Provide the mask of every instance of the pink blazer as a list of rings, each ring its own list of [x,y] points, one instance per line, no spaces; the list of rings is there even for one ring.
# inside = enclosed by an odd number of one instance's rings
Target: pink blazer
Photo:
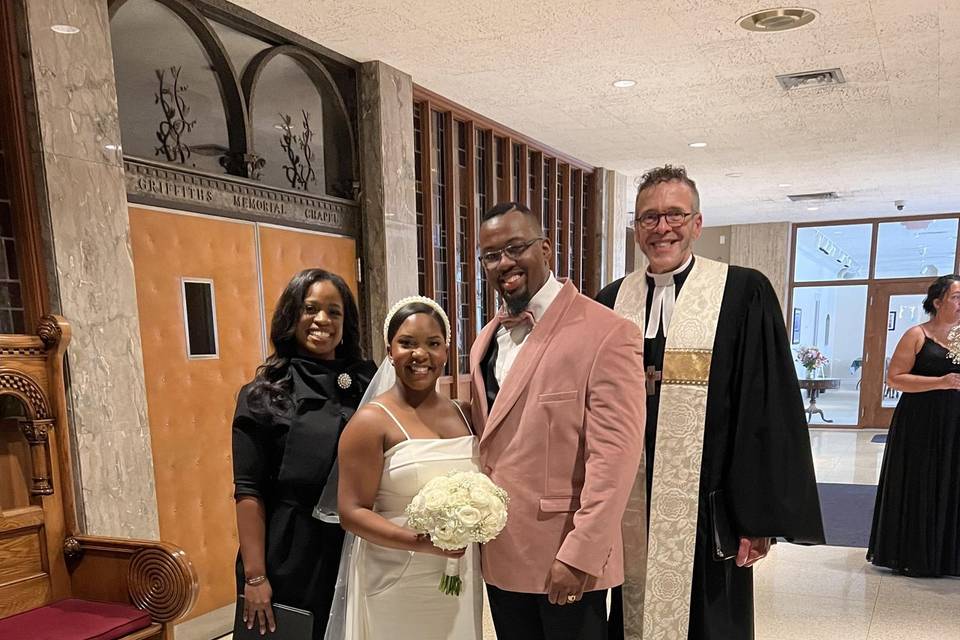
[[[623,580],[622,517],[642,454],[646,399],[642,352],[644,340],[636,325],[581,294],[568,281],[526,339],[489,412],[480,364],[500,325],[496,319],[484,327],[470,353],[473,423],[480,436],[480,468],[510,494],[508,524],[496,539],[482,547],[483,579],[499,588],[515,592],[546,593],[550,566],[556,558],[589,574],[586,591],[618,586]]]

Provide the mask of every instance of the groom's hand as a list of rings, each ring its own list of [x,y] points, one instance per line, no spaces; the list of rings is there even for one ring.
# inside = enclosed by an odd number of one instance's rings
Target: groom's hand
[[[551,604],[562,605],[571,604],[581,599],[587,578],[587,574],[558,560],[554,560],[550,570],[547,587],[548,593],[548,600]]]

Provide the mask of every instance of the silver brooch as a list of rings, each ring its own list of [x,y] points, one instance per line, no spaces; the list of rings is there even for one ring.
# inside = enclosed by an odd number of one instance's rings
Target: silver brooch
[[[351,387],[353,382],[351,376],[347,373],[341,373],[337,379],[337,384],[341,389],[346,390]]]

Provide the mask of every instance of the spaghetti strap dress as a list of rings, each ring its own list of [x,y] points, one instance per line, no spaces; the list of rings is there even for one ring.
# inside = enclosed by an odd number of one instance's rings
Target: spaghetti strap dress
[[[386,548],[357,537],[350,561],[347,595],[346,636],[347,640],[481,640],[482,588],[477,545],[470,545],[460,563],[462,590],[458,597],[442,594],[438,588],[447,560],[441,556]],[[405,508],[428,481],[435,477],[458,471],[479,471],[478,443],[475,435],[441,439],[410,438],[400,421],[383,404],[372,402],[389,416],[406,438],[385,452],[382,475],[373,510],[401,527],[406,524]]]
[[[872,563],[911,576],[960,576],[960,390],[934,390],[920,393],[903,393],[895,410],[887,440],[878,488],[867,558]],[[960,366],[952,361],[946,348],[927,336],[910,373],[920,376],[938,377],[951,373],[960,373]]]

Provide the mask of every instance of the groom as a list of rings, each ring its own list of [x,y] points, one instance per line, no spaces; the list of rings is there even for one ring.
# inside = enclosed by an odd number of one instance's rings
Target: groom
[[[473,424],[480,435],[480,468],[510,494],[508,523],[499,536],[482,549],[482,566],[498,640],[606,640],[606,590],[623,582],[621,519],[636,477],[642,450],[645,415],[642,336],[636,326],[579,293],[573,283],[557,281],[548,267],[552,250],[537,216],[522,204],[511,202],[495,206],[483,216],[479,234],[480,258],[488,280],[506,305],[479,335],[470,353]]]

